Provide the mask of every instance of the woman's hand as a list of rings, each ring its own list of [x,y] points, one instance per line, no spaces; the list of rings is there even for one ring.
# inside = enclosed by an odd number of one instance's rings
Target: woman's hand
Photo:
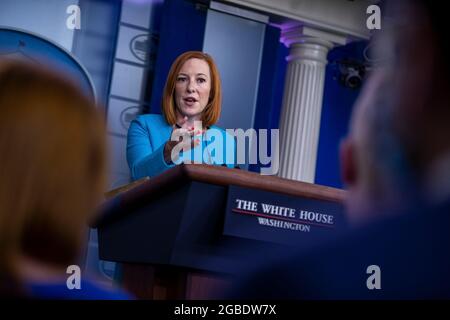
[[[179,124],[180,128],[174,126],[172,131],[170,140],[165,144],[164,151],[164,159],[166,163],[172,163],[178,159],[179,153],[175,154],[172,160],[172,152],[175,146],[179,145],[179,150],[185,152],[189,150],[194,148],[200,144],[200,139],[194,137],[202,134],[203,132],[200,130],[195,131],[195,127],[187,127],[186,123],[188,119],[186,116]]]

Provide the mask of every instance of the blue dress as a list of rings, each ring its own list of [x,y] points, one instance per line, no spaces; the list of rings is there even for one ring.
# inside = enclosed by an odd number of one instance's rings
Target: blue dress
[[[233,136],[217,126],[211,126],[206,132],[202,139],[201,143],[195,148],[187,152],[181,152],[179,159],[176,163],[167,164],[163,154],[165,144],[170,138],[172,130],[172,126],[167,123],[162,115],[154,114],[139,115],[130,125],[128,132],[127,143],[127,160],[130,170],[132,180],[136,180],[146,176],[153,177],[180,163],[206,163],[216,165],[225,165],[232,168],[235,166],[236,144]]]

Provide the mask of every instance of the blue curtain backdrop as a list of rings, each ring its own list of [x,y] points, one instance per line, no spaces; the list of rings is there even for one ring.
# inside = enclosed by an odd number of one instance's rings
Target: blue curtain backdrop
[[[157,57],[150,104],[150,113],[161,113],[161,100],[166,79],[172,62],[183,52],[193,50],[202,50],[205,27],[207,14],[206,7],[196,5],[193,1],[183,0],[165,0],[163,10],[163,14],[161,22],[160,40]]]
[[[343,185],[340,173],[339,147],[340,141],[348,134],[348,127],[352,109],[355,101],[360,92],[360,88],[354,89],[344,87],[339,81],[339,67],[336,61],[349,60],[357,61],[361,63],[364,61],[363,52],[367,45],[367,41],[361,41],[349,44],[345,46],[337,47],[330,51],[328,55],[328,59],[329,63],[326,69],[325,86],[321,118],[321,123],[317,159],[315,183],[328,186],[342,188]]]
[[[286,58],[290,50],[280,42],[281,29],[267,25],[265,35],[262,62],[260,72],[258,94],[257,101],[254,124],[254,129],[258,131],[260,129],[275,129],[279,128],[279,120],[281,111],[285,76],[287,64]],[[249,171],[260,172],[261,165],[258,164],[249,166]],[[270,153],[270,139],[268,149]]]

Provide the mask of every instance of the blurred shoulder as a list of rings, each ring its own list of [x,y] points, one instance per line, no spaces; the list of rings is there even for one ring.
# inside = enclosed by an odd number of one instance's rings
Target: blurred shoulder
[[[41,299],[66,299],[73,300],[71,299],[80,300],[128,300],[133,299],[133,297],[121,289],[110,287],[92,279],[82,279],[80,283],[80,289],[69,289],[66,283],[27,283],[27,289],[32,298]]]
[[[130,300],[135,299],[131,295],[121,289],[113,287],[108,287],[98,282],[91,280],[85,280],[84,285],[85,293],[83,298],[87,299],[114,300]]]
[[[167,122],[166,121],[162,115],[158,114],[144,114],[136,117],[135,121],[141,124],[144,124],[150,126],[159,126],[164,127],[168,126]]]

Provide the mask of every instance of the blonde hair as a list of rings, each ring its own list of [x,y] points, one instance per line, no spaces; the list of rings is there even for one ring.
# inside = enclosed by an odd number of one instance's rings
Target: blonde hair
[[[0,63],[0,260],[0,271],[14,273],[16,258],[23,255],[46,264],[65,267],[77,261],[84,241],[88,220],[91,219],[105,185],[105,130],[101,114],[93,102],[82,94],[76,86],[66,79],[56,74],[35,66],[17,62]]]
[[[211,73],[211,89],[208,103],[202,114],[203,127],[208,127],[216,123],[219,118],[221,110],[221,101],[222,97],[220,77],[217,67],[211,56],[205,53],[198,51],[189,51],[178,56],[171,66],[166,82],[162,102],[162,108],[163,114],[168,124],[173,125],[176,123],[176,107],[174,99],[174,93],[177,77],[180,70],[184,63],[190,59],[194,58],[203,60],[207,62]]]

